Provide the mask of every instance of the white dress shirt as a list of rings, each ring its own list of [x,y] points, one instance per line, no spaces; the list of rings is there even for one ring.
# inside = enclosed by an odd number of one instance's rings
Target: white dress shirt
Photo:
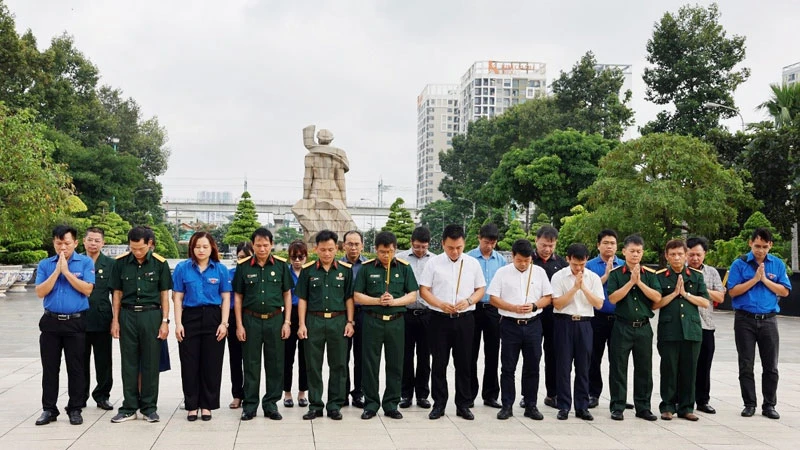
[[[481,268],[477,260],[464,254],[460,255],[456,261],[451,261],[446,252],[432,258],[426,263],[418,284],[430,288],[433,295],[442,301],[454,304],[471,296],[475,290],[486,285]],[[475,302],[470,306],[463,311],[475,311]],[[440,312],[444,312],[440,309],[429,305],[430,309]]]
[[[428,250],[422,258],[418,257],[414,254],[413,249],[409,249],[396,254],[396,257],[407,261],[411,266],[416,279],[419,280],[422,275],[425,266],[429,260],[436,256],[436,255]],[[407,309],[416,309],[429,308],[429,305],[422,298],[418,289],[417,294],[417,298],[416,302],[406,306]]]
[[[531,263],[528,269],[521,272],[511,263],[497,270],[488,291],[489,295],[501,298],[504,301],[513,305],[519,305],[536,302],[542,297],[552,294],[552,288],[544,269]],[[503,316],[522,319],[531,318],[542,313],[542,308],[527,314],[520,314],[498,308],[499,314]]]
[[[574,295],[571,302],[561,309],[554,308],[554,313],[558,313],[570,315],[589,316],[594,317],[594,308],[591,304],[582,290],[578,290]],[[554,274],[551,281],[553,290],[553,297],[556,298],[562,296],[574,286],[576,277],[569,266],[560,270]],[[583,270],[583,286],[599,298],[604,298],[604,291],[601,278],[595,273],[590,270]]]

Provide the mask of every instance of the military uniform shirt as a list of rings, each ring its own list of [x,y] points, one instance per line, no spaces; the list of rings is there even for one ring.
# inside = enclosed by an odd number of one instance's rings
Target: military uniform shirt
[[[653,317],[654,314],[651,308],[652,304],[651,300],[647,298],[638,286],[634,285],[623,299],[616,303],[615,314],[622,319],[628,321],[637,321]],[[623,265],[618,268],[611,271],[607,280],[607,292],[610,295],[623,286],[630,280],[631,276],[630,270],[627,265]],[[661,287],[654,270],[641,265],[641,280],[649,287],[661,293]]]
[[[682,296],[678,295],[669,304],[660,309],[659,317],[658,336],[659,341],[702,341],[702,328],[698,309],[704,309],[693,304]],[[664,296],[673,294],[679,275],[684,279],[684,288],[688,294],[709,298],[702,272],[686,267],[678,274],[671,268],[662,269],[657,272],[661,288],[660,293]]]
[[[88,299],[89,301],[89,309],[86,314],[87,320],[87,331],[92,332],[109,331],[112,318],[112,312],[111,295],[113,291],[110,286],[110,278],[114,263],[113,259],[100,252],[94,264],[95,268],[95,283],[94,288]]]
[[[139,263],[134,255],[130,252],[121,255],[116,259],[113,267],[110,285],[112,289],[122,291],[122,304],[137,305],[161,305],[161,292],[170,290],[172,286],[172,279],[169,266],[166,259],[150,250],[146,254],[143,262]]]
[[[338,261],[333,261],[328,271],[324,269],[322,263],[317,260],[306,263],[300,273],[295,290],[296,297],[307,300],[307,311],[324,312],[340,312],[346,310],[346,300],[352,297],[353,274],[349,264]]]
[[[355,281],[354,291],[373,297],[379,297],[388,291],[395,299],[399,298],[411,292],[418,291],[419,288],[411,266],[406,261],[393,258],[388,269],[377,259],[364,261]],[[406,306],[394,306],[362,305],[363,310],[373,311],[379,314],[392,314],[406,311]],[[389,281],[387,289],[387,274]]]
[[[283,292],[291,291],[293,284],[289,267],[284,259],[273,255],[269,255],[263,267],[258,264],[255,256],[248,257],[237,265],[233,283],[234,292],[242,295],[242,307],[259,314],[265,314],[272,313],[276,309],[284,306]]]
[[[43,306],[45,310],[60,314],[72,314],[87,310],[89,306],[88,297],[77,291],[69,282],[63,274],[59,274],[52,289],[43,299]],[[93,284],[95,283],[95,267],[92,259],[74,251],[67,262],[69,271],[80,280]],[[45,281],[55,272],[60,255],[59,254],[46,258],[39,262],[37,270],[35,285],[39,285]]]

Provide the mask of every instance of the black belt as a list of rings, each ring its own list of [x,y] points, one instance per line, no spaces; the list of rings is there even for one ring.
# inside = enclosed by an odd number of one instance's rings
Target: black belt
[[[604,319],[608,321],[614,321],[616,317],[614,314],[603,313],[598,311],[595,311],[595,317],[600,319]]]
[[[376,312],[369,310],[365,310],[365,313],[368,315],[383,321],[392,321],[404,316],[404,313],[388,314],[380,314]]]
[[[623,319],[617,316],[616,320],[617,322],[622,323],[629,325],[634,328],[640,328],[649,323],[649,318],[646,318],[641,320],[631,321]]]
[[[278,315],[278,314],[282,313],[282,308],[278,308],[272,312],[264,314],[255,312],[248,309],[243,309],[242,312],[248,315],[264,320],[266,320]]]
[[[433,312],[441,316],[452,319],[458,318],[465,317],[472,314],[474,312],[472,311],[468,311],[457,313],[455,313],[451,314],[433,310],[430,310]]]
[[[763,320],[774,317],[778,314],[774,312],[759,314],[752,313],[742,310],[736,310],[736,314],[742,315],[757,320]]]
[[[315,311],[307,311],[307,313],[315,316],[320,317],[327,319],[337,317],[346,313],[346,311],[333,311],[329,312]]]
[[[522,326],[523,325],[527,325],[539,319],[540,317],[540,313],[530,318],[526,318],[522,319],[508,316],[501,316],[501,321],[509,321],[510,323]]]
[[[487,309],[492,308],[496,309],[496,307],[492,305],[488,302],[478,302],[476,305],[477,308]]]
[[[407,309],[406,313],[409,313],[414,316],[419,316],[424,314],[428,312],[428,308],[416,308],[414,309]]]
[[[587,321],[591,320],[593,316],[588,316],[572,315],[561,313],[556,313],[555,312],[554,317],[561,320],[570,320],[574,322]]]
[[[121,306],[123,309],[130,310],[137,312],[154,310],[161,309],[161,305],[140,305],[122,304]]]
[[[45,316],[56,318],[61,321],[64,321],[79,318],[83,315],[80,313],[66,314],[62,314],[49,311],[45,310],[44,313]]]

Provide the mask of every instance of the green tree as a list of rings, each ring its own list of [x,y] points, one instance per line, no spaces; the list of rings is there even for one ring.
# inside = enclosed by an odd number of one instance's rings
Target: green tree
[[[430,250],[436,252],[441,252],[441,236],[445,226],[454,223],[461,223],[462,218],[459,210],[453,202],[446,200],[437,200],[426,205],[420,212],[420,219],[421,225],[425,226],[431,231],[431,237]]]
[[[736,35],[730,38],[719,23],[720,13],[717,4],[713,3],[707,7],[687,5],[680,8],[677,13],[666,13],[656,25],[652,37],[647,43],[647,61],[653,66],[645,68],[643,78],[646,85],[646,99],[658,105],[672,105],[675,112],[661,111],[654,120],[646,124],[641,130],[643,134],[654,132],[667,132],[702,137],[711,129],[717,127],[720,117],[733,117],[737,112],[723,108],[704,108],[703,103],[712,102],[735,108],[733,93],[737,87],[749,78],[750,72],[748,68],[734,69],[745,59],[745,37]]]
[[[409,211],[403,207],[405,201],[401,198],[397,198],[391,206],[387,222],[381,231],[390,231],[397,237],[397,250],[406,250],[410,248],[411,244],[411,235],[415,227],[415,224]]]
[[[179,253],[178,248],[174,239],[168,228],[164,223],[152,227],[156,237],[156,243],[155,252],[166,258],[179,258]]]
[[[107,203],[102,202],[98,205],[100,209],[97,214],[90,216],[91,226],[98,227],[104,230],[104,239],[106,244],[113,245],[120,245],[128,243],[127,236],[128,231],[132,228],[129,222],[125,221],[119,214],[109,211]]]
[[[706,258],[707,264],[717,267],[730,267],[734,260],[744,254],[750,251],[748,244],[751,235],[756,228],[767,228],[773,233],[773,248],[770,253],[782,259],[787,249],[787,243],[783,241],[780,234],[772,225],[768,218],[761,211],[756,211],[748,218],[739,234],[728,240],[718,240],[714,241],[714,248],[709,251]],[[786,268],[790,268],[789,263]]]
[[[527,235],[521,224],[518,220],[512,220],[509,225],[502,240],[498,241],[497,246],[498,249],[504,251],[510,251],[514,242],[519,239],[526,239]]]
[[[794,83],[790,85],[782,84],[771,84],[772,95],[770,99],[759,105],[759,108],[767,110],[778,128],[795,123],[800,115],[800,83]]]
[[[295,229],[291,227],[284,226],[276,230],[275,237],[275,242],[282,245],[287,246],[296,240],[304,238],[302,237],[304,236]]]
[[[601,159],[599,173],[593,184],[579,194],[579,199],[585,200],[591,216],[589,223],[613,227],[622,236],[640,232],[650,248],[660,254],[664,244],[668,239],[687,233],[712,236],[735,216],[739,208],[752,206],[755,202],[746,191],[744,182],[734,170],[723,168],[717,160],[713,147],[696,138],[666,134],[654,133],[620,145]]]
[[[255,206],[248,191],[244,191],[239,202],[238,202],[236,211],[234,215],[234,219],[230,225],[228,231],[223,240],[223,244],[236,245],[241,242],[246,241],[250,241],[251,236],[254,231],[261,226],[257,219],[258,219]]]

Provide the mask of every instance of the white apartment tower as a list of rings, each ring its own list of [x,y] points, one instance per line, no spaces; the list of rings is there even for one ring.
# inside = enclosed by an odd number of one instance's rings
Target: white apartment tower
[[[459,131],[460,111],[458,99],[459,86],[454,84],[433,84],[425,86],[417,99],[418,122],[417,153],[417,199],[416,204],[418,209],[423,207],[432,202],[444,198],[438,188],[443,176],[439,162],[439,152],[449,149],[452,144],[452,137]]]
[[[791,85],[800,81],[800,62],[784,67],[782,71],[782,81],[784,85]]]

